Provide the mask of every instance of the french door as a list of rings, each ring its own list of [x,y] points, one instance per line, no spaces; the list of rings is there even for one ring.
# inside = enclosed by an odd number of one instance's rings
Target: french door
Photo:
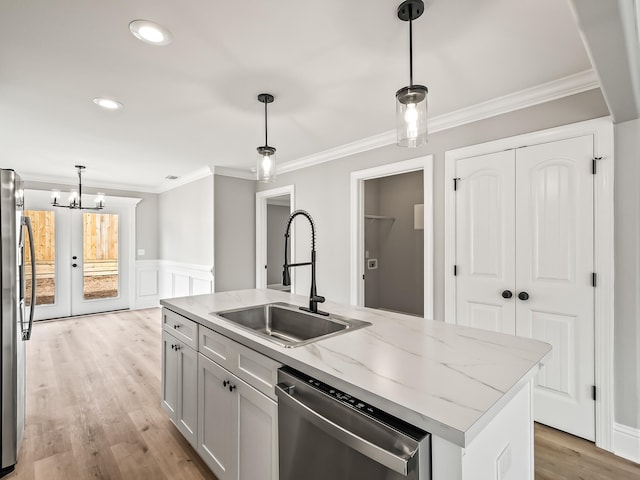
[[[537,421],[590,440],[595,440],[595,403],[592,397],[595,364],[594,351],[594,221],[593,202],[594,182],[592,172],[593,136],[575,138],[463,159],[455,161],[458,184],[456,196],[456,320],[459,324],[542,340],[553,345],[552,357],[537,376],[534,397],[534,413]]]
[[[117,205],[100,211],[67,209],[53,207],[48,204],[48,193],[44,199],[40,192],[31,192],[25,199],[26,206],[25,215],[30,216],[33,227],[36,262],[36,303],[35,316],[36,320],[56,318],[129,308],[129,244],[126,230],[130,213],[128,209]],[[27,282],[28,289],[33,280],[28,277]]]

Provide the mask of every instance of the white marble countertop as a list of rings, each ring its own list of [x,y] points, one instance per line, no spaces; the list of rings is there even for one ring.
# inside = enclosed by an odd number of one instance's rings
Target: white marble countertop
[[[162,300],[162,305],[276,360],[299,370],[457,445],[465,447],[533,376],[550,354],[551,346],[542,342],[487,331],[456,326],[401,314],[328,302],[320,305],[322,310],[344,316],[372,322],[372,326],[294,348],[284,348],[209,313],[247,306],[276,302],[307,305],[308,297],[270,290],[243,290]]]

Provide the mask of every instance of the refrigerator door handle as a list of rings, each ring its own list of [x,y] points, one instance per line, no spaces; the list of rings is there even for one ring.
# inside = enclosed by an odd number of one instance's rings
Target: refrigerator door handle
[[[25,216],[23,219],[24,224],[27,228],[29,240],[31,264],[31,288],[30,309],[28,329],[22,331],[22,337],[23,341],[30,340],[32,331],[36,301],[36,269],[35,248],[33,240],[33,232],[30,218]]]

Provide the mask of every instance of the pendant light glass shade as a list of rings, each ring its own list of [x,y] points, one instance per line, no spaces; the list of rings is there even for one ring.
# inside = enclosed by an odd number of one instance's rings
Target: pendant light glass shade
[[[274,102],[274,96],[267,93],[258,94],[258,100],[265,105],[265,144],[257,148],[258,155],[256,169],[256,179],[261,182],[267,183],[271,183],[275,182],[276,176],[276,148],[272,147],[268,145],[267,104]]]
[[[273,147],[265,146],[257,147],[258,154],[257,163],[257,180],[261,182],[270,183],[275,182],[276,176],[275,177],[276,163],[276,149]]]
[[[422,0],[404,0],[398,7],[397,15],[399,19],[409,23],[409,85],[400,89],[396,92],[396,119],[397,141],[398,146],[413,148],[425,144],[427,140],[428,129],[427,124],[427,101],[428,89],[424,85],[413,85],[413,36],[412,21],[420,17],[424,11],[424,4]]]
[[[425,144],[427,141],[428,130],[427,121],[427,103],[428,89],[420,84],[401,88],[396,94],[396,114],[397,136],[397,145],[405,147],[416,147]]]

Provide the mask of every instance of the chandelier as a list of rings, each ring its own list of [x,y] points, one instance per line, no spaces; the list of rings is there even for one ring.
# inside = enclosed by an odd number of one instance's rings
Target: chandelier
[[[104,193],[98,193],[95,198],[93,207],[86,207],[82,205],[82,172],[87,167],[80,165],[75,165],[78,176],[78,189],[70,189],[68,200],[68,206],[60,203],[61,194],[60,190],[53,190],[51,194],[51,205],[55,207],[84,210],[102,210],[105,205],[105,198]]]

